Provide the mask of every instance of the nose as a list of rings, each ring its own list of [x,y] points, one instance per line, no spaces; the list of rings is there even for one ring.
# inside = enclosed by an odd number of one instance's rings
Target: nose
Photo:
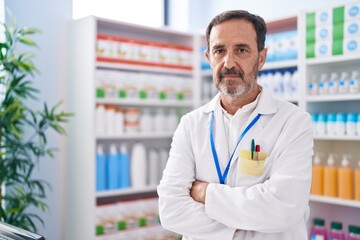
[[[224,58],[224,66],[225,68],[230,69],[236,66],[234,55],[231,51],[228,51]]]

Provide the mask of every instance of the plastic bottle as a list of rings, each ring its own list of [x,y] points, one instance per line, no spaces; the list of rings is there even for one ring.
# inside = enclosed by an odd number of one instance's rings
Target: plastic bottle
[[[316,128],[316,127],[318,123],[318,114],[314,113],[311,114],[311,115],[313,127],[313,135],[317,135]]]
[[[178,119],[177,115],[176,110],[172,108],[173,109],[170,109],[168,114],[167,117],[166,124],[167,122],[167,131],[170,132],[174,132],[176,130],[178,123]]]
[[[354,198],[356,201],[360,201],[360,160],[359,160],[357,165],[354,171]]]
[[[148,133],[152,131],[153,129],[153,119],[150,113],[150,109],[146,108],[144,108],[141,113],[140,118],[140,122],[139,126],[140,128],[140,132],[144,133]]]
[[[162,173],[166,166],[168,158],[169,158],[169,154],[168,150],[167,150],[163,148],[162,148],[160,149],[159,150],[159,156],[161,164],[160,165],[160,174],[162,177]]]
[[[341,73],[339,84],[339,93],[349,93],[349,76],[348,72],[345,72],[345,71]]]
[[[321,164],[321,159],[319,154],[317,153],[316,153],[313,160],[312,173],[311,192],[311,194],[318,195],[323,195],[323,180],[324,168]]]
[[[292,76],[291,71],[288,67],[284,72],[282,81],[283,83],[284,97],[285,99],[293,97],[292,80]]]
[[[339,79],[339,77],[337,73],[336,72],[332,72],[330,77],[329,86],[329,93],[331,94],[338,93]]]
[[[146,178],[147,180],[146,171],[147,168],[146,163],[147,163],[146,152],[145,146],[141,143],[140,142],[136,142],[133,147],[131,157],[131,186],[134,188],[141,188],[146,186]]]
[[[115,117],[115,107],[112,105],[107,105],[106,107],[106,111],[105,115],[106,115],[105,119],[106,127],[105,126],[106,134],[107,136],[111,136],[115,135],[115,122],[116,124]]]
[[[152,148],[149,150],[148,167],[148,182],[150,186],[154,186],[159,184],[159,172],[160,168],[159,164],[160,162],[159,155],[156,149]]]
[[[335,160],[333,154],[330,153],[328,158],[327,160],[327,164],[328,165],[324,166],[324,182],[323,180],[324,186],[324,192],[323,190],[324,196],[334,197],[337,197],[337,188],[338,190],[337,183],[337,167],[333,166],[335,165]]]
[[[325,223],[324,219],[316,218],[313,221],[313,226],[311,227],[310,234],[310,240],[327,240],[327,232],[325,227]]]
[[[95,109],[96,121],[96,133],[99,137],[100,134],[100,136],[105,134],[105,121],[106,117],[105,112],[106,114],[105,106],[102,104],[97,104],[96,111]]]
[[[110,146],[110,150],[107,159],[108,159],[107,162],[107,185],[109,190],[120,188],[119,187],[118,181],[119,177],[118,171],[119,167],[119,156],[115,144],[111,144]]]
[[[320,76],[320,78],[318,90],[319,94],[328,94],[329,92],[329,86],[328,77],[326,73],[322,73]]]
[[[356,129],[357,127],[357,114],[355,113],[348,113],[346,116],[346,135],[349,136],[355,136],[357,131]]]
[[[299,73],[297,69],[295,69],[292,75],[291,81],[292,83],[292,95],[293,97],[297,97],[298,95],[298,89],[299,77]]]
[[[342,229],[342,223],[338,222],[332,222],[331,225],[331,230],[329,231],[329,235],[328,240],[345,240],[345,235]]]
[[[118,136],[119,136],[125,132],[124,121],[124,114],[121,110],[120,108],[116,108],[115,115],[114,120],[115,118],[115,135]]]
[[[120,148],[119,161],[119,187],[122,188],[129,188],[130,186],[130,175],[129,177],[130,171],[130,162],[129,156],[126,145],[124,144],[122,144]]]
[[[274,76],[272,80],[273,80],[273,86],[272,90],[274,95],[279,97],[283,97],[283,93],[281,81],[282,81],[282,74],[280,69],[277,69],[275,72]]]
[[[344,136],[346,133],[346,118],[344,113],[337,113],[336,116],[335,130],[335,134],[338,136]]]
[[[154,128],[155,132],[160,133],[165,131],[165,125],[166,123],[164,111],[162,108],[158,108],[155,115],[154,120]]]
[[[335,132],[336,128],[336,114],[334,113],[329,113],[328,115],[327,113],[326,130],[326,135],[330,136],[334,136],[336,131]]]
[[[98,145],[97,147],[96,160],[96,191],[101,191],[106,190],[106,157],[104,153],[102,145]]]
[[[353,72],[352,70],[351,80],[350,78],[349,85],[349,92],[352,93],[358,93],[360,88],[360,86],[359,71],[355,70]]]
[[[349,164],[348,155],[344,154],[341,162],[341,166],[338,170],[338,188],[339,186],[338,196],[339,198],[348,199],[353,199],[353,169],[349,167]]]
[[[357,116],[356,131],[357,135],[360,136],[360,112]]]
[[[316,80],[316,75],[312,75],[308,85],[309,94],[312,95],[317,95],[318,93],[318,84]]]
[[[348,240],[360,240],[360,228],[359,226],[349,225],[349,233],[347,239]]]
[[[325,114],[321,113],[319,113],[318,116],[317,123],[315,131],[317,135],[322,136],[326,134],[327,119]]]

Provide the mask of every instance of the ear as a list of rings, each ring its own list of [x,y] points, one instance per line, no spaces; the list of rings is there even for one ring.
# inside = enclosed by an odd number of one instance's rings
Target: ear
[[[258,70],[262,69],[263,65],[265,64],[267,53],[267,48],[265,48],[261,50],[259,54],[259,59]]]
[[[209,50],[205,50],[204,53],[204,55],[208,62],[210,63],[210,59]]]

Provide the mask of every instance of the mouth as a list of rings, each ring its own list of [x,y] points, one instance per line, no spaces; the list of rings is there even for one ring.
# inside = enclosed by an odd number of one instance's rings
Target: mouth
[[[225,69],[219,72],[218,77],[220,80],[225,78],[230,79],[238,78],[243,79],[244,75],[243,72],[235,68],[230,68],[232,69]]]

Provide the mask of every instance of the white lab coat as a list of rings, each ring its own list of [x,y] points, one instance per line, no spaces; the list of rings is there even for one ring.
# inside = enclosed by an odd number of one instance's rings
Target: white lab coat
[[[183,239],[192,240],[229,240],[233,239],[250,240],[304,240],[308,238],[306,227],[309,214],[309,209],[308,205],[311,181],[311,169],[313,150],[312,122],[309,114],[290,103],[274,98],[269,91],[263,88],[256,107],[246,125],[260,112],[261,118],[248,132],[239,144],[237,152],[241,149],[250,149],[252,139],[261,144],[261,152],[266,151],[268,155],[263,166],[263,172],[260,176],[241,173],[238,169],[240,158],[232,161],[226,184],[220,184],[214,162],[209,139],[209,116],[214,110],[214,135],[215,145],[221,168],[223,172],[228,160],[228,155],[225,136],[223,129],[222,110],[219,104],[219,94],[209,103],[183,116],[173,138],[169,159],[158,187],[160,220],[164,228],[183,235]],[[211,183],[207,187],[205,204],[194,201],[189,194],[192,184],[195,179]]]

